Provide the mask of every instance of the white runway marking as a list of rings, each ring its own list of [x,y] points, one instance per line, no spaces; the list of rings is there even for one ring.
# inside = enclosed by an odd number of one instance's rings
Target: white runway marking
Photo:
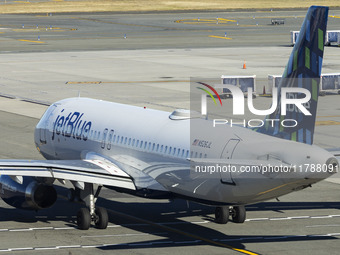
[[[8,231],[13,232],[19,232],[32,231],[32,229],[11,229]]]
[[[81,248],[81,245],[68,245],[66,246],[56,246],[56,249],[60,249],[71,248]]]
[[[53,250],[57,248],[55,247],[36,247],[38,248],[34,248],[34,250]]]
[[[30,228],[30,230],[52,230],[55,228],[51,227],[42,227],[38,228]]]
[[[79,244],[63,246],[39,247],[23,247],[3,249],[0,252],[13,252],[29,250],[37,250],[35,251],[44,250],[70,249],[89,248],[99,248],[111,246],[128,246],[132,247],[145,246],[154,246],[166,244],[193,244],[203,242],[202,240],[186,240],[182,241],[159,241],[151,242],[125,243],[104,244],[86,245],[81,245]],[[302,238],[311,239],[323,237],[335,237],[340,236],[340,233],[328,233],[326,234],[302,235],[296,235],[274,236],[262,236],[238,238],[222,239],[214,239],[214,241],[223,242],[249,241],[258,240],[271,240],[292,239],[298,239]]]
[[[337,217],[340,217],[340,215],[324,215],[320,216],[295,216],[289,217],[271,218],[260,218],[246,219],[246,221],[269,221],[267,220],[274,221],[288,220],[297,219],[329,219]]]
[[[303,215],[305,216],[298,216],[271,218],[256,218],[246,219],[246,222],[265,221],[283,221],[288,220],[309,219],[330,219],[338,217],[340,217],[340,215],[329,215],[313,216],[309,216]],[[0,232],[8,232],[6,231],[15,232],[26,232],[30,231],[51,230],[74,230],[78,228],[75,226],[73,227],[37,227],[29,228],[7,229],[0,229]],[[189,222],[182,221],[178,222],[161,222],[156,224],[165,225],[173,225],[194,224],[205,224],[214,223],[211,221],[195,221]],[[144,223],[138,223],[134,224],[130,224],[114,225],[109,225],[108,228],[130,227],[135,226],[149,226],[148,224]]]
[[[140,233],[136,234],[138,233],[132,234],[124,234],[108,235],[101,235],[85,236],[80,236],[83,238],[92,238],[109,237],[124,237],[135,236],[139,236],[156,235],[165,235],[169,233],[166,232],[163,232],[159,233]]]
[[[294,219],[303,219],[310,218],[310,216],[292,216],[294,217],[289,217],[287,218]]]
[[[332,218],[332,216],[328,215],[326,216],[313,216],[310,218],[315,219],[328,218]]]

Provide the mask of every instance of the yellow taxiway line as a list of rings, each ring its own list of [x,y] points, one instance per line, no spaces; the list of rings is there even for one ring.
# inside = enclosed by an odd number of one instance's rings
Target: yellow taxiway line
[[[327,120],[325,121],[316,121],[315,125],[318,126],[334,125],[340,125],[340,122],[339,121]]]
[[[196,18],[198,19],[184,19],[176,20],[175,23],[183,23],[187,24],[188,23],[193,24],[216,23],[220,23],[224,24],[229,22],[233,22],[235,23],[238,21],[234,20],[222,18],[206,19],[200,19]]]
[[[222,39],[231,40],[232,38],[227,37],[223,36],[219,36],[209,35],[209,37]]]
[[[28,42],[39,43],[42,44],[46,42],[40,41],[30,40],[20,39],[17,41]]]
[[[340,115],[333,115],[331,116],[316,116],[316,118],[332,118],[337,117],[335,118],[340,117]]]

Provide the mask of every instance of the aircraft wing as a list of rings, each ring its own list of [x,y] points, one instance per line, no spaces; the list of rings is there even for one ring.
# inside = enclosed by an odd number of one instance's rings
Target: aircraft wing
[[[41,177],[47,177],[57,179],[62,181],[67,180],[76,182],[91,183],[101,185],[124,188],[132,190],[136,189],[133,181],[131,177],[119,168],[113,164],[99,160],[0,160],[0,175],[8,175],[14,177],[17,182],[21,182],[22,176]]]

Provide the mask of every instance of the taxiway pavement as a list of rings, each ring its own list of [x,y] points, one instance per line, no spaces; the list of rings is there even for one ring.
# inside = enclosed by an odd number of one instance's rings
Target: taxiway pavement
[[[0,158],[20,158],[43,159],[34,148],[33,137],[34,127],[49,103],[67,97],[84,96],[168,111],[189,107],[189,77],[218,78],[222,75],[258,75],[257,89],[259,94],[267,82],[267,74],[281,74],[290,54],[290,30],[299,30],[305,11],[273,12],[250,12],[150,14],[127,14],[111,15],[107,14],[38,15],[1,15],[0,20],[0,96]],[[168,201],[147,200],[105,190],[97,203],[109,209],[110,220],[109,229],[83,231],[77,230],[74,216],[80,205],[68,202],[60,198],[55,206],[50,209],[37,212],[28,212],[12,208],[0,200],[0,253],[21,254],[95,254],[103,254],[115,252],[122,254],[238,254],[337,254],[340,248],[340,186],[334,177],[333,182],[323,181],[310,188],[281,197],[279,201],[271,201],[247,206],[247,221],[243,224],[218,225],[213,222],[213,208],[186,202],[182,200]],[[340,119],[339,96],[335,94],[319,98],[315,143],[323,147],[340,147]],[[340,48],[332,46],[325,49],[323,73],[334,73],[340,70]],[[284,26],[269,26],[271,17],[283,17],[287,20]],[[254,101],[260,106],[269,105],[271,99],[258,97]],[[340,20],[336,18],[329,18],[329,29],[337,29]],[[337,16],[340,12],[331,10],[329,14]],[[247,69],[241,69],[246,59]]]

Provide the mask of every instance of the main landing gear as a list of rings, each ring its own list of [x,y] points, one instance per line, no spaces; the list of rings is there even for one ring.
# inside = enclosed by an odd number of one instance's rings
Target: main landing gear
[[[106,229],[108,224],[108,216],[107,211],[106,209],[101,207],[97,207],[92,215],[89,210],[90,209],[84,208],[82,208],[78,211],[77,216],[77,224],[79,229],[83,230],[87,230],[90,228],[91,222],[94,222],[96,227],[99,229]]]
[[[229,207],[223,206],[225,207],[216,207],[215,212],[215,222],[220,224],[224,224],[228,223],[229,219],[230,215],[231,217],[233,222],[238,223],[242,223],[245,221],[246,217],[246,211],[244,206],[239,206]]]
[[[101,190],[101,186],[98,186],[96,193],[94,193],[94,185],[89,183],[85,183],[84,185],[79,185],[79,183],[73,183],[76,188],[76,190],[71,189],[71,200],[78,199],[84,202],[87,208],[82,208],[78,211],[77,216],[77,224],[79,229],[84,230],[88,230],[90,227],[92,221],[98,229],[106,229],[108,225],[108,214],[106,209],[101,207],[95,207],[95,203],[99,194]]]

